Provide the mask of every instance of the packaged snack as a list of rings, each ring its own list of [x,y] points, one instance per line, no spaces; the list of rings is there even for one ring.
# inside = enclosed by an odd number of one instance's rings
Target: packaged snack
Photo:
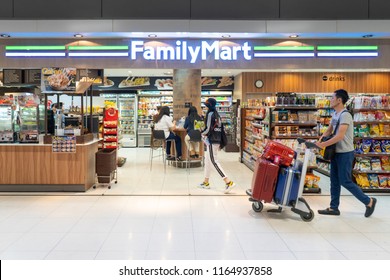
[[[377,188],[379,187],[379,183],[378,176],[377,174],[368,174],[369,183],[371,188]]]
[[[382,106],[383,108],[387,108],[388,106],[388,96],[382,96]]]
[[[353,174],[354,177],[356,181],[356,184],[359,186],[361,186],[361,183],[360,174]]]
[[[390,171],[390,160],[389,156],[384,156],[380,158],[381,162],[381,164],[382,170],[386,171]]]
[[[386,136],[390,135],[390,124],[383,124],[382,128],[383,132],[383,135]]]
[[[362,147],[361,145],[362,153],[369,153],[371,149],[372,141],[371,139],[364,139],[362,142]]]
[[[376,171],[381,171],[382,169],[381,163],[381,159],[379,158],[372,158],[371,161],[371,170]]]
[[[383,188],[387,188],[388,186],[388,176],[386,175],[378,175],[379,187]]]
[[[360,154],[364,153],[363,152],[362,147],[362,143],[361,141],[357,141],[354,145],[355,149],[355,153]]]
[[[376,111],[375,115],[375,119],[379,121],[384,119],[385,118],[385,114],[384,111]]]
[[[371,97],[363,96],[362,99],[362,107],[365,108],[370,108],[371,104]]]
[[[357,157],[355,161],[354,168],[354,170],[361,170],[360,167],[361,158],[359,157]]]
[[[375,112],[373,111],[369,111],[371,112],[367,112],[367,121],[375,121]]]
[[[383,153],[390,153],[390,141],[388,140],[382,140],[381,143],[381,149]]]
[[[371,162],[370,158],[361,158],[360,161],[360,170],[363,171],[370,171],[371,169]]]
[[[359,136],[362,137],[368,137],[370,134],[370,129],[369,125],[365,124],[361,124],[363,125],[359,125],[358,129],[359,133]]]
[[[390,111],[386,111],[385,114],[385,118],[386,120],[390,120]]]
[[[278,120],[281,121],[288,121],[289,117],[288,115],[288,111],[279,111],[278,114]]]
[[[371,101],[370,108],[377,108],[378,104],[377,101],[378,101],[375,97],[371,97]]]
[[[372,140],[371,148],[371,152],[380,153],[382,152],[381,147],[381,141],[379,140]]]
[[[370,136],[375,137],[380,136],[380,132],[379,125],[377,124],[372,124],[370,127]]]
[[[357,175],[360,177],[360,184],[361,182],[360,186],[363,188],[369,188],[370,186],[369,180],[367,174],[361,174]]]
[[[320,178],[321,177],[313,175],[313,183],[312,187],[315,188],[319,188],[319,184]]]
[[[387,179],[387,187],[390,188],[390,175],[384,175]]]

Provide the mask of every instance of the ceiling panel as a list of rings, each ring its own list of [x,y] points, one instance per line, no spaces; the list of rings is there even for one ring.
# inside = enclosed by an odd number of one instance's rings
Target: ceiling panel
[[[0,15],[0,19],[5,18],[11,18],[13,15],[13,6],[12,1],[14,0],[2,0],[1,2]]]

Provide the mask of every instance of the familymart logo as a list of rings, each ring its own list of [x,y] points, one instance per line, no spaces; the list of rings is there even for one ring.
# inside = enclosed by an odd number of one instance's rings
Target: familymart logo
[[[130,45],[102,46],[7,46],[5,55],[8,57],[65,57],[129,57],[130,60],[137,60],[141,59],[149,61],[186,61],[192,64],[201,61],[211,60],[218,61],[229,61],[244,60],[249,61],[255,58],[292,58],[337,57],[374,57],[378,56],[378,46],[268,46],[251,46],[249,42],[245,42],[242,44],[224,41],[185,41],[177,40],[174,44],[170,44],[154,41],[146,42],[142,40],[135,40],[130,42]]]

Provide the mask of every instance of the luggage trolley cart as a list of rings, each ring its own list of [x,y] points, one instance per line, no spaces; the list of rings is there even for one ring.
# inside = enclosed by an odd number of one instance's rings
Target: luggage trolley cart
[[[318,148],[314,143],[308,142],[303,139],[299,138],[297,139],[300,144],[304,143],[305,145],[303,162],[296,160],[293,168],[291,167],[285,168],[283,167],[279,169],[277,165],[260,158],[256,164],[261,169],[266,168],[266,171],[263,173],[265,178],[261,178],[263,190],[255,190],[254,186],[256,174],[254,174],[254,178],[252,181],[252,191],[246,194],[251,195],[249,199],[252,203],[252,209],[256,212],[261,212],[263,209],[263,203],[273,202],[279,207],[276,209],[271,209],[266,212],[280,213],[284,207],[289,207],[291,211],[299,215],[303,221],[310,222],[314,217],[314,213],[306,201],[302,196],[309,159],[312,153],[311,148]],[[298,149],[296,155],[302,151],[302,149]]]
[[[96,186],[107,186],[109,190],[111,187],[111,183],[114,179],[117,184],[117,149],[101,149],[96,153],[95,170],[96,170],[95,183],[92,188],[96,188]]]

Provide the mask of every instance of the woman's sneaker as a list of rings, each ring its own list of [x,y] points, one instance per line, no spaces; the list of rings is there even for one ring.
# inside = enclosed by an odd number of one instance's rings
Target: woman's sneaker
[[[230,182],[226,184],[225,190],[224,193],[226,194],[230,192],[236,185],[233,181],[230,181]]]
[[[210,189],[210,184],[207,182],[203,182],[198,185],[199,188]]]

